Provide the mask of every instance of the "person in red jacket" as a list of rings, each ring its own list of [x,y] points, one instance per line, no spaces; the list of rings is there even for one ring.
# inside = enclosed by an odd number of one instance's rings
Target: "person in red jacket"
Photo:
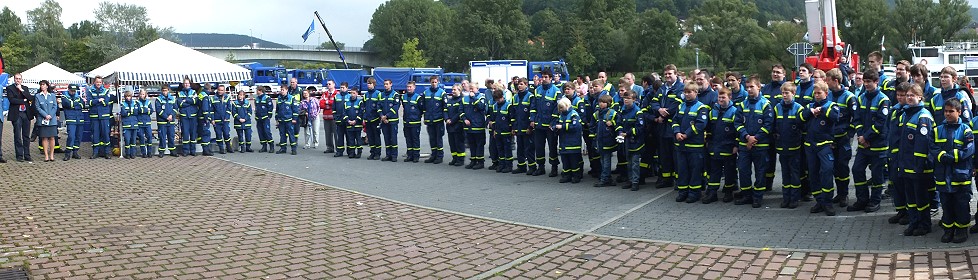
[[[324,132],[323,136],[326,149],[323,153],[334,153],[335,144],[334,143],[334,134],[336,129],[336,125],[334,121],[333,110],[335,96],[339,92],[335,87],[334,81],[327,81],[327,87],[322,94],[319,106],[322,111],[321,117],[322,116]]]

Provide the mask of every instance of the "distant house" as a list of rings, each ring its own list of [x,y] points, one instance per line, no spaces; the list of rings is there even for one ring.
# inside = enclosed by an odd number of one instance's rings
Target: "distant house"
[[[262,48],[290,48],[288,46],[244,35],[232,34],[193,33],[177,33],[176,36],[184,46],[192,48],[199,47],[235,48],[252,46],[254,44]]]

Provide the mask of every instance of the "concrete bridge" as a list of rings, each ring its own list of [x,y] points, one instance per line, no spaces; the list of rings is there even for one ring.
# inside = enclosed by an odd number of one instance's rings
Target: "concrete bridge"
[[[290,48],[264,48],[242,47],[192,47],[198,51],[222,59],[233,56],[235,61],[278,60],[342,63],[338,52],[333,49],[320,49],[313,47],[302,46]],[[365,51],[361,48],[344,48],[342,53],[348,64],[372,67],[384,66],[380,60],[377,52]]]

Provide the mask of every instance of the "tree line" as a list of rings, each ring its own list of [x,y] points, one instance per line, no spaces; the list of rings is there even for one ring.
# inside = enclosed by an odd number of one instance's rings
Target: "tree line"
[[[27,18],[25,22],[6,6],[0,12],[0,51],[4,55],[5,71],[13,73],[20,72],[43,62],[48,62],[71,72],[89,71],[162,37],[172,41],[177,41],[172,27],[163,28],[150,24],[145,7],[132,4],[124,4],[105,1],[98,4],[92,11],[93,19],[80,21],[65,28],[61,20],[63,9],[56,0],[45,0],[39,7],[27,11]]]
[[[760,72],[774,63],[791,63],[795,60],[785,49],[792,43],[802,41],[806,31],[803,1],[796,0],[519,0],[391,0],[376,9],[368,28],[373,37],[364,47],[376,51],[386,62],[410,65],[440,66],[451,71],[465,71],[469,60],[505,59],[550,60],[565,59],[574,74],[600,72],[641,72],[658,71],[670,63],[692,67],[695,63],[698,48],[700,65],[720,70]],[[966,28],[971,23],[970,6],[966,0],[837,0],[838,22],[842,39],[863,55],[886,48],[884,54],[899,59],[910,59],[912,55],[907,49],[908,43],[924,41],[928,44],[940,44],[947,40],[976,40],[978,34]],[[422,54],[419,61],[404,61],[404,57],[416,57],[415,50]],[[679,46],[684,34],[690,34],[687,45]]]

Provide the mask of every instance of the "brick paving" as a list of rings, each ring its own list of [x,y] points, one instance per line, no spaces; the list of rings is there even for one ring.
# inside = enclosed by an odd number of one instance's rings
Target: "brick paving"
[[[68,162],[0,163],[0,268],[25,268],[33,279],[379,279],[457,279],[479,277],[509,279],[972,279],[978,274],[978,249],[968,248],[890,253],[797,251],[687,245],[616,238],[538,228],[472,217],[392,202],[214,158],[167,158],[148,160],[73,160]],[[9,160],[14,155],[6,132],[4,156]]]

